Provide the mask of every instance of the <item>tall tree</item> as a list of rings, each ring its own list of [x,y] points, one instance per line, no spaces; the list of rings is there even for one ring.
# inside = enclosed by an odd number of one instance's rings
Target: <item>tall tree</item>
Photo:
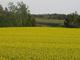
[[[15,15],[16,19],[17,26],[32,26],[33,24],[33,20],[30,14],[30,10],[29,12],[28,7],[25,6],[27,5],[22,2],[18,2],[16,6],[15,7],[14,3],[10,2],[9,5],[9,10],[13,15],[14,17]]]

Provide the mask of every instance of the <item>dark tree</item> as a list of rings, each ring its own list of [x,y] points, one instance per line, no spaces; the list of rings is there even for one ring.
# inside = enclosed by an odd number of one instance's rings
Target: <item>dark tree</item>
[[[15,6],[13,2],[10,2],[8,5],[8,9],[6,6],[4,10],[1,4],[0,7],[0,26],[3,27],[9,26],[7,27],[16,26],[34,26],[35,22],[35,19],[33,18],[32,17],[29,10],[28,11],[28,7],[25,6],[27,5],[22,2],[18,2]]]

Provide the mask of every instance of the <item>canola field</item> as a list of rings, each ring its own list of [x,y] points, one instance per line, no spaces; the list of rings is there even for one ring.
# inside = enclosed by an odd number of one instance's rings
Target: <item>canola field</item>
[[[17,28],[15,27],[11,28],[0,28],[0,60],[80,60],[80,29],[78,28],[60,28],[44,27],[20,27],[22,28],[18,27]]]

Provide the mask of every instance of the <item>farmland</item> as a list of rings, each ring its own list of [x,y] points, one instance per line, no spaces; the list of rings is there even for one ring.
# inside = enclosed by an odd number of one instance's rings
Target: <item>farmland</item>
[[[80,60],[80,29],[72,28],[73,29],[69,28],[59,28],[43,27],[45,28],[39,27],[26,27],[28,28],[24,27],[12,27],[14,28],[10,27],[12,28],[0,28],[0,60]]]
[[[37,26],[50,26],[48,27],[52,26],[56,27],[54,26],[58,27],[56,26],[60,27],[58,26],[64,26],[64,20],[54,19],[42,18],[37,18],[35,19],[36,21]]]

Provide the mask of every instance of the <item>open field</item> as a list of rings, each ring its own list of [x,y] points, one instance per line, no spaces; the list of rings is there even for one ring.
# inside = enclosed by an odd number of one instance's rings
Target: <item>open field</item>
[[[80,29],[72,28],[73,29],[69,28],[57,28],[43,27],[39,28],[41,27],[26,27],[28,28],[24,27],[18,28],[19,27],[15,28],[16,27],[12,28],[0,28],[0,60],[80,60]]]
[[[39,22],[51,23],[59,23],[63,24],[64,22],[64,20],[53,19],[43,18],[36,18],[36,21]]]
[[[57,27],[62,26],[64,25],[64,20],[53,19],[43,18],[36,18],[36,23],[43,26],[59,26]]]

